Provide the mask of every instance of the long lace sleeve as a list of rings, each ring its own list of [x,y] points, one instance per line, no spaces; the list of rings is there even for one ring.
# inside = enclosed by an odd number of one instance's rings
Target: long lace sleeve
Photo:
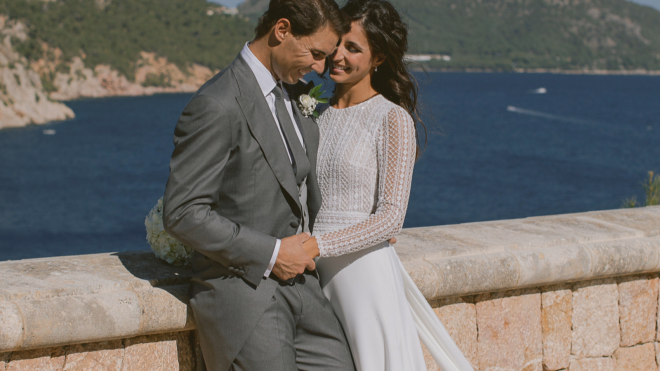
[[[377,159],[378,169],[378,189],[376,209],[368,218],[361,222],[346,228],[316,236],[321,257],[330,257],[343,255],[367,248],[394,237],[402,228],[408,203],[412,178],[416,147],[414,123],[411,116],[402,108],[398,106],[389,110],[378,136],[378,155]]]

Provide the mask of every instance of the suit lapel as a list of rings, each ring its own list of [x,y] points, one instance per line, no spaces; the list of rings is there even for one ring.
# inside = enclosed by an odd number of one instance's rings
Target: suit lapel
[[[303,137],[305,142],[307,154],[310,164],[310,173],[307,179],[308,198],[307,198],[310,217],[310,230],[313,230],[315,219],[322,202],[320,192],[318,185],[316,170],[318,146],[320,138],[320,134],[318,126],[313,119],[304,117],[295,103],[292,99],[294,113],[296,120],[300,123]]]
[[[286,148],[271,112],[256,79],[245,61],[240,56],[232,67],[240,86],[241,94],[236,99],[245,116],[252,135],[259,144],[266,160],[280,184],[296,203],[300,210],[300,204],[296,182]]]

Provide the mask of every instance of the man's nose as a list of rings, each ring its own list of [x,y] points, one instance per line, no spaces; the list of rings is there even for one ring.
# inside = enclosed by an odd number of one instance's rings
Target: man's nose
[[[317,61],[311,66],[313,70],[319,74],[323,73],[323,71],[325,67],[326,60],[324,59],[320,61]]]

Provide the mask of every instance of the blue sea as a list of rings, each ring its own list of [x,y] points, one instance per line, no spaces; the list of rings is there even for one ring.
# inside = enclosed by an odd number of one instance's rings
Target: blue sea
[[[420,99],[425,109],[424,119],[428,132],[425,150],[415,169],[412,191],[405,227],[430,226],[620,208],[624,199],[634,196],[644,200],[641,184],[650,169],[660,173],[660,77],[485,73],[431,73],[417,75],[420,83]],[[0,260],[146,249],[144,217],[163,194],[167,178],[174,125],[191,94],[165,94],[153,96],[81,100],[66,102],[76,113],[76,119],[37,126],[0,130]]]

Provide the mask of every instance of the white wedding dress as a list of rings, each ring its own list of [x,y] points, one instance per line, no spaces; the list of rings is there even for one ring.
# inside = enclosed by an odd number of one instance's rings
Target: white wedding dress
[[[414,122],[406,110],[379,95],[360,104],[343,109],[335,109],[326,105],[320,106],[321,114],[318,121],[321,135],[317,163],[317,171],[323,202],[314,225],[314,235],[318,240],[320,255],[317,265],[323,289],[342,324],[358,371],[426,371],[420,338],[443,371],[473,371],[470,366],[402,265],[393,247],[386,241],[401,231],[409,197],[416,147]]]

